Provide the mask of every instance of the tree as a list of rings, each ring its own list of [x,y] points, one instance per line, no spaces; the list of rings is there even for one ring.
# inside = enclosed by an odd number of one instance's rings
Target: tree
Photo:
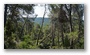
[[[84,19],[83,21],[84,13],[84,5],[82,4],[46,4],[42,5],[45,8],[44,12],[43,17],[37,18],[37,15],[34,15],[34,6],[38,5],[39,8],[39,5],[41,6],[41,4],[36,4],[37,5],[33,4],[5,4],[4,7],[5,5],[4,14],[4,48],[7,49],[37,49],[35,48],[40,49],[83,49],[84,47]],[[49,13],[48,14],[49,18],[46,18],[45,15],[49,9]],[[40,21],[40,24],[36,22]],[[47,7],[48,9],[47,11]]]
[[[78,42],[76,41],[77,39],[79,40],[83,38],[80,38],[80,32],[83,32],[83,30],[81,30],[80,29],[82,29],[83,25],[82,27],[82,19],[81,19],[83,15],[80,14],[83,14],[83,7],[82,6],[84,5],[80,4],[76,5],[78,4],[52,4],[48,6],[52,7],[50,8],[50,12],[49,16],[51,19],[52,21],[53,19],[53,23],[56,22],[58,22],[56,23],[60,25],[56,25],[58,26],[54,28],[61,31],[58,31],[61,35],[61,37],[59,38],[59,34],[58,35],[58,46],[59,44],[59,40],[60,39],[62,39],[62,44],[64,49],[65,47],[68,48],[72,48],[70,49],[76,48],[74,44]],[[79,30],[79,31],[78,38],[77,37],[77,33],[78,29]],[[68,47],[65,45],[69,44],[70,44],[70,46],[68,45]],[[77,25],[78,22],[79,25]],[[52,31],[55,32],[56,32],[56,31]],[[67,39],[67,44],[66,42]],[[78,21],[77,19],[78,17]],[[79,29],[77,28],[81,28]],[[58,20],[60,21],[57,21]],[[58,27],[60,28],[57,28]]]
[[[4,15],[5,15],[4,21],[6,22],[4,24],[5,24],[4,29],[6,30],[4,32],[5,34],[4,35],[5,35],[5,38],[4,39],[5,41],[4,41],[4,46],[5,46],[5,48],[16,48],[16,44],[17,44],[18,40],[21,40],[19,39],[20,35],[22,35],[22,34],[17,34],[18,33],[18,21],[20,21],[21,18],[24,18],[21,16],[24,13],[24,14],[33,14],[34,11],[33,11],[33,6],[34,6],[34,4],[5,4],[5,14]],[[12,35],[14,34],[15,36]],[[15,28],[16,26],[17,28]],[[22,12],[22,11],[24,11]],[[10,40],[12,40],[10,41]],[[13,43],[15,43],[13,44]],[[20,31],[21,32],[21,31]],[[15,44],[15,45],[14,44]]]
[[[7,8],[8,4],[5,4],[5,8],[4,15],[4,27],[6,23],[7,13]]]
[[[79,25],[78,31],[79,29],[78,34],[78,41],[80,44],[81,33],[85,30],[82,30],[82,22],[84,11],[84,5],[79,5],[81,4],[77,5],[76,4],[75,8],[78,15],[78,27]],[[77,7],[77,8],[76,9],[76,7]]]
[[[39,39],[39,35],[42,35],[40,34],[43,26],[44,21],[44,17],[46,13],[46,3],[45,5],[45,10],[43,16],[42,22],[39,33],[37,39],[37,44],[38,46]]]

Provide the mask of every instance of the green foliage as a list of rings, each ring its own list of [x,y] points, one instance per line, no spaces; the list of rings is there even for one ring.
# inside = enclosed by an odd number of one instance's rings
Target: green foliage
[[[33,41],[29,35],[25,35],[24,38],[24,40],[20,42],[20,45],[19,43],[18,48],[23,49],[30,49],[38,47],[34,45],[36,44],[32,44],[36,42],[35,41],[34,39]]]
[[[43,25],[43,27],[40,26],[40,24],[38,24],[32,21],[34,21],[34,17],[33,20],[30,16],[29,18],[27,17],[24,18],[19,16],[20,12],[19,10],[23,11],[22,15],[23,14],[27,13],[29,15],[34,13],[34,8],[33,10],[34,4],[28,5],[30,4],[25,5],[21,4],[15,5],[17,4],[11,5],[9,3],[8,7],[8,11],[9,9],[8,13],[12,13],[14,15],[8,14],[7,19],[6,26],[5,24],[4,31],[4,48],[7,49],[84,49],[84,20],[81,19],[81,18],[83,15],[82,13],[81,15],[80,12],[83,13],[83,10],[80,8],[79,7],[81,7],[80,5],[72,5],[72,9],[74,9],[70,12],[72,12],[72,21],[71,19],[72,23],[72,29],[71,31],[70,22],[70,18],[68,18],[68,22],[66,22],[60,23],[58,17],[58,13],[60,9],[61,5],[59,4],[53,4],[49,5],[51,4],[47,5],[50,7],[50,11],[49,16],[51,23],[46,25]],[[66,10],[65,4],[63,4],[63,6]],[[67,16],[69,12],[67,9]],[[78,7],[78,12],[76,8],[76,7]],[[10,12],[13,11],[13,8],[15,12]],[[37,43],[37,39],[38,41],[38,46]],[[80,18],[79,16],[77,16],[80,14]],[[68,6],[70,5],[68,4],[67,4]],[[54,45],[53,43],[54,41]],[[12,8],[9,8],[10,7]]]
[[[70,46],[70,39],[66,36],[64,41],[64,45],[66,48]]]

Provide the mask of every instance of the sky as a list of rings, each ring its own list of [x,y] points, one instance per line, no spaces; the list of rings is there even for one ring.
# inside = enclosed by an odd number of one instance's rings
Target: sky
[[[35,14],[39,15],[36,17],[43,17],[43,16],[45,9],[44,5],[46,4],[38,4],[38,5],[34,7],[34,14]],[[46,12],[45,17],[48,18],[49,11],[47,5],[46,7]],[[83,15],[83,19],[84,21],[84,17]],[[23,16],[26,17],[26,15]]]
[[[44,7],[45,4],[36,4],[38,5],[34,6],[34,14],[32,15],[37,15],[37,17],[43,17],[45,9],[45,5]],[[46,6],[46,12],[45,17],[48,18],[49,10],[48,11],[48,6]],[[24,13],[23,17],[27,17],[27,13],[26,16]],[[28,16],[32,17],[34,16],[30,15]],[[22,11],[20,11],[21,13],[22,15]]]
[[[39,5],[34,7],[34,12],[36,13],[33,13],[39,15],[36,17],[43,17],[44,11],[45,11],[45,7],[43,5],[45,4],[37,4]],[[45,17],[48,17],[48,13],[49,13],[48,9],[46,7],[46,12]],[[40,6],[41,5],[43,6]]]

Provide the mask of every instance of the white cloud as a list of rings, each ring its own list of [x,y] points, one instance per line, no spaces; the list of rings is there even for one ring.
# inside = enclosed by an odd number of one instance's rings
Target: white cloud
[[[39,4],[39,5],[34,7],[35,11],[34,9],[35,13],[35,14],[39,15],[36,17],[43,17],[44,12],[45,10],[45,6],[44,8],[43,3],[41,7],[40,5],[42,4]],[[45,14],[45,17],[48,17],[48,14],[47,16],[48,12],[48,9],[46,9],[47,13]]]

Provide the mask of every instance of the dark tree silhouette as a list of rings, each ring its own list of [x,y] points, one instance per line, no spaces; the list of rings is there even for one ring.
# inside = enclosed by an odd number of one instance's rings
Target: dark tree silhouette
[[[8,4],[3,5],[5,6],[4,17],[4,26],[5,26],[7,18],[7,8]]]

